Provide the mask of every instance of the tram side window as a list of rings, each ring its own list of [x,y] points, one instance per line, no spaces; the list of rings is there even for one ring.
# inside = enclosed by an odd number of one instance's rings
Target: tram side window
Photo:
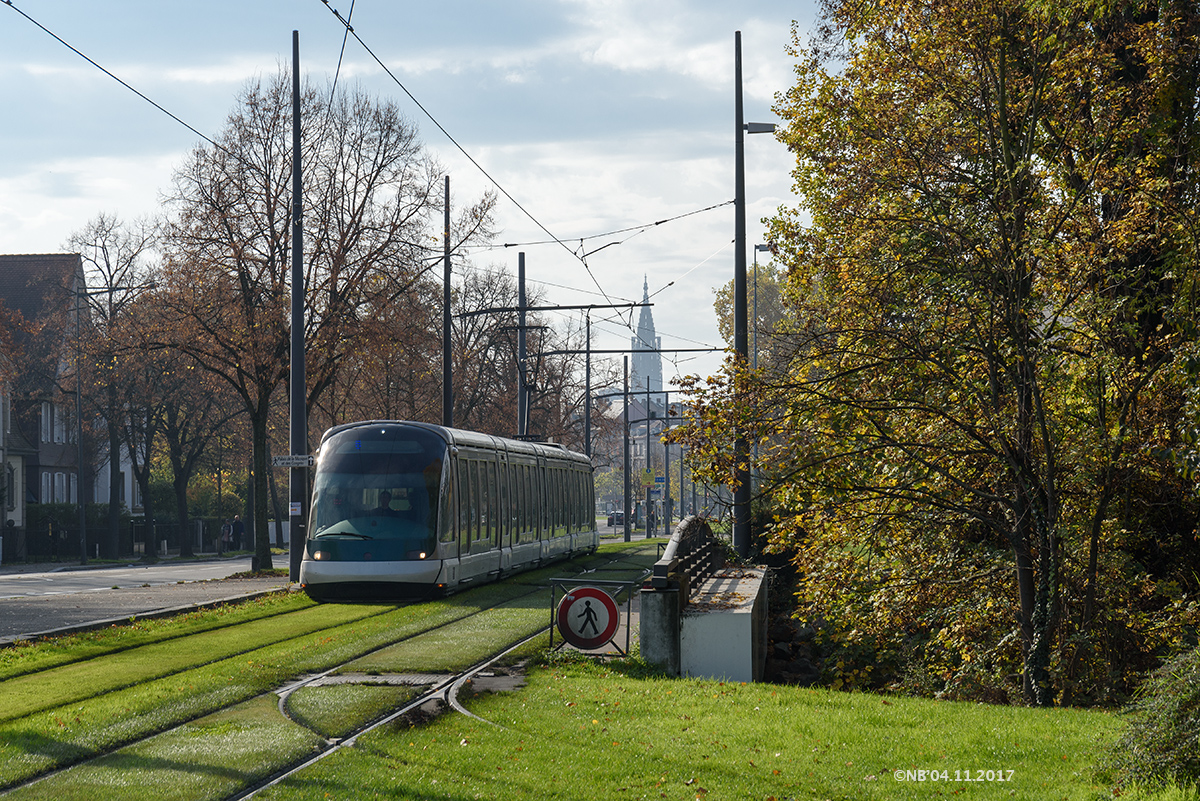
[[[479,483],[478,510],[480,520],[476,538],[481,540],[489,539],[492,522],[491,508],[492,500],[492,484],[489,480],[488,469],[491,465],[480,461],[477,465],[477,471]]]
[[[500,501],[497,477],[497,466],[495,462],[488,461],[486,465],[486,472],[488,487],[488,522],[487,537],[491,542],[499,532],[502,522],[500,511]]]
[[[517,468],[516,476],[517,496],[517,523],[520,542],[524,543],[529,541],[528,533],[530,525],[528,481],[529,469],[528,465],[521,464]]]
[[[456,503],[456,494],[454,490],[455,481],[451,471],[446,471],[443,489],[444,494],[441,499],[439,513],[442,529],[440,537],[441,542],[453,542],[455,537],[455,518],[460,514],[458,505]]]
[[[535,503],[538,509],[539,537],[544,538],[549,538],[550,512],[547,496],[548,470],[540,466],[535,477]]]
[[[586,529],[591,530],[594,526],[594,517],[596,506],[594,475],[590,472],[584,472],[585,496],[585,501],[589,516],[586,520]]]
[[[581,474],[577,471],[573,473],[573,497],[575,513],[575,530],[580,531],[584,529],[585,518],[583,512],[581,500],[582,498],[582,489]]]
[[[552,537],[557,536],[557,518],[558,498],[556,481],[557,473],[552,467],[546,470],[546,520],[547,536]]]
[[[524,471],[525,507],[525,528],[528,533],[527,541],[534,542],[537,538],[536,508],[537,508],[535,489],[535,467],[526,464]]]
[[[479,519],[479,498],[478,465],[476,461],[470,460],[466,462],[467,490],[464,494],[466,503],[467,519],[464,530],[465,540],[473,540],[477,538]]]
[[[580,507],[582,515],[581,526],[582,530],[586,531],[592,528],[595,512],[595,508],[591,496],[588,479],[589,477],[588,472],[584,471],[579,474],[580,488]]]
[[[568,470],[562,470],[563,488],[563,494],[564,532],[570,532],[574,530],[574,489],[572,479],[572,473]]]
[[[511,496],[512,468],[511,463],[502,462],[499,467],[499,498],[501,513],[497,520],[501,542],[513,529],[516,522],[512,519],[515,510]]]
[[[575,525],[570,527],[578,531],[583,531],[583,517],[580,499],[583,494],[583,488],[580,482],[580,472],[576,470],[571,472],[571,507],[575,512]]]
[[[564,518],[564,489],[562,479],[562,471],[558,469],[553,470],[554,480],[554,502],[553,506],[555,518],[554,525],[554,530],[555,536],[560,536],[563,534]]]

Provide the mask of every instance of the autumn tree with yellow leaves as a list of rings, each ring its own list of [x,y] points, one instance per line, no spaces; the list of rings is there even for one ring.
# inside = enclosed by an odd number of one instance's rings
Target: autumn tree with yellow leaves
[[[1188,389],[1196,374],[1197,305],[1196,124],[1200,13],[1185,3],[895,2],[853,3],[829,0],[811,42],[794,35],[797,83],[778,98],[783,140],[795,154],[798,204],[772,220],[772,243],[788,274],[787,363],[698,385],[691,437],[718,461],[729,458],[719,441],[733,421],[755,426],[774,515],[771,545],[791,555],[800,572],[800,611],[824,619],[838,683],[906,685],[923,693],[1033,703],[1110,703],[1126,697],[1143,671],[1194,633],[1200,614],[1196,604],[1196,487],[1185,471]]]

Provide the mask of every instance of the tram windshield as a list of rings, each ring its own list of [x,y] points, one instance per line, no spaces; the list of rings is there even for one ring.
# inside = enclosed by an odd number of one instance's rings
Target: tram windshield
[[[319,465],[314,478],[311,530],[311,539],[334,537],[368,540],[403,540],[405,545],[400,550],[410,558],[419,559],[432,552],[436,543],[438,505],[446,446],[439,437],[424,431],[382,425],[378,427],[352,429],[332,436],[322,444]]]

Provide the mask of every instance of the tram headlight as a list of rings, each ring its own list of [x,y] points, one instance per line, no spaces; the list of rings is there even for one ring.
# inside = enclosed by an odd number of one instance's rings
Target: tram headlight
[[[330,552],[321,550],[313,551],[313,556],[314,560],[327,560],[331,558]]]

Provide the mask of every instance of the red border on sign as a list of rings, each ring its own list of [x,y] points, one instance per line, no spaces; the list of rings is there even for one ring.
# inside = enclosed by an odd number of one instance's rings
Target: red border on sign
[[[620,622],[617,604],[609,594],[598,588],[585,586],[573,589],[565,594],[557,609],[556,618],[557,627],[565,641],[578,648],[588,650],[596,648],[609,642],[615,634]],[[604,606],[609,616],[607,626],[596,637],[584,638],[575,633],[563,620],[569,620],[571,608],[576,601],[585,599],[595,600]]]

